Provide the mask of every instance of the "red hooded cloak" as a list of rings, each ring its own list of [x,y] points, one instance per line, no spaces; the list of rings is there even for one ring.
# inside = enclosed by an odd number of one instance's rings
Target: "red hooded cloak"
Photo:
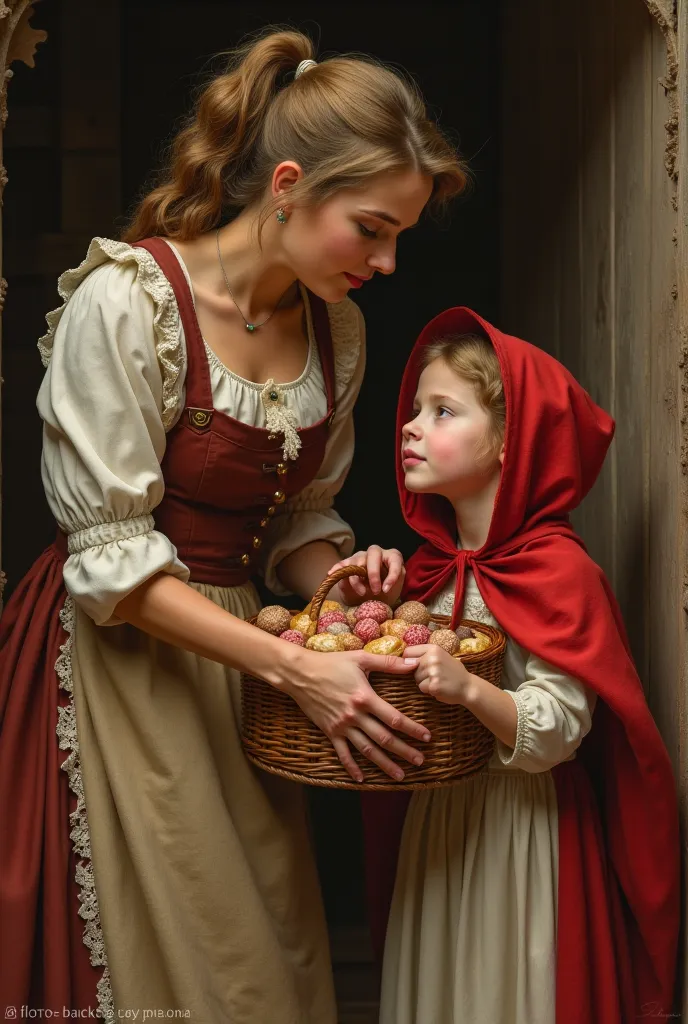
[[[601,569],[591,560],[567,518],[596,480],[614,432],[614,424],[559,362],[532,345],[502,333],[467,308],[447,309],[426,326],[415,346],[404,374],[398,411],[397,478],[405,519],[426,540],[407,564],[405,598],[430,601],[456,572],[455,621],[462,609],[465,571],[471,569],[484,601],[504,630],[519,644],[598,694],[591,732],[582,743],[576,760],[553,769],[558,802],[559,854],[556,1024],[626,1024],[639,1018],[669,1016],[672,1007],[680,906],[679,845],[677,805],[671,763],[648,708],[632,658],[617,602]],[[407,492],[401,462],[401,427],[410,420],[425,346],[441,338],[469,333],[487,336],[500,362],[506,402],[505,458],[487,541],[479,551],[457,550],[455,512],[444,498]],[[384,935],[407,793],[363,796],[371,927],[378,944]]]

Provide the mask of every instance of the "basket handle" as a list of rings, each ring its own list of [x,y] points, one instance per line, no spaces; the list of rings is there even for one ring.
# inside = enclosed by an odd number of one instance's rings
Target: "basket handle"
[[[353,576],[359,576],[367,579],[368,575],[365,567],[358,565],[350,565],[341,567],[325,578],[313,597],[311,602],[310,617],[312,622],[317,622],[321,611],[322,605],[331,589],[341,580]]]

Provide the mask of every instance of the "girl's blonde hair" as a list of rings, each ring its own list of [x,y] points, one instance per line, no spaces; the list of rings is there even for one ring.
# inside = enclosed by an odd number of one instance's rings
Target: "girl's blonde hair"
[[[468,173],[457,153],[428,115],[415,83],[368,57],[334,57],[308,69],[296,79],[292,76],[301,60],[313,58],[313,43],[301,32],[271,28],[232,53],[224,72],[212,79],[201,92],[189,120],[172,142],[168,163],[157,186],[140,201],[122,238],[130,243],[155,234],[181,240],[193,239],[261,200],[270,183],[273,170],[282,160],[295,160],[305,174],[289,193],[289,204],[308,205],[320,203],[341,189],[356,189],[377,173],[415,169],[433,179],[432,205],[439,205],[464,190]],[[282,203],[267,203],[260,212],[260,226]]]
[[[423,359],[423,368],[438,359],[442,359],[449,368],[473,387],[480,404],[489,414],[490,424],[483,443],[478,454],[480,458],[491,456],[495,458],[499,455],[505,436],[506,410],[504,391],[499,362],[493,347],[487,339],[478,335],[468,334],[441,339],[426,347]]]

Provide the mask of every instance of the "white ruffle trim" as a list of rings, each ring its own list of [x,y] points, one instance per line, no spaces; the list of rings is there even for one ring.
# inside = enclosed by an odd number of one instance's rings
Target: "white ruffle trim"
[[[330,323],[333,350],[336,392],[338,399],[343,394],[354,375],[364,340],[364,323],[362,315],[358,307],[352,300],[347,298],[338,303],[327,306]]]
[[[67,773],[70,788],[77,798],[77,807],[70,814],[71,829],[70,834],[74,852],[78,860],[75,877],[79,890],[79,914],[85,921],[83,942],[90,952],[90,962],[95,967],[104,967],[103,974],[97,985],[98,1011],[101,1017],[108,1022],[115,1021],[115,1008],[103,936],[91,857],[90,841],[81,770],[72,677],[72,653],[74,638],[75,618],[73,601],[68,596],[60,613],[60,621],[67,635],[55,665],[60,688],[69,695],[69,704],[58,708],[58,721],[56,729],[60,750],[69,750],[69,755],[60,767]]]
[[[58,292],[63,300],[63,305],[47,314],[48,331],[37,343],[44,367],[48,365],[52,352],[55,332],[67,304],[79,285],[94,269],[111,260],[120,264],[134,263],[138,266],[137,278],[141,286],[153,301],[155,308],[153,323],[157,356],[162,370],[162,420],[166,431],[175,422],[182,398],[186,353],[181,337],[178,309],[172,288],[153,257],[146,249],[133,247],[126,243],[96,236],[91,242],[85,260],[76,268],[65,271],[58,280]]]
[[[133,247],[126,243],[102,237],[96,237],[91,241],[86,257],[78,267],[64,272],[58,280],[58,292],[63,301],[63,305],[45,315],[49,330],[37,342],[44,367],[48,365],[52,352],[55,332],[67,304],[81,282],[95,269],[110,260],[121,264],[136,263],[138,270],[138,281],[155,305],[154,328],[157,355],[162,371],[163,402],[162,419],[166,431],[176,422],[181,408],[186,367],[186,351],[183,342],[178,308],[172,288],[153,256],[145,249]],[[341,397],[353,378],[364,341],[364,324],[362,314],[355,303],[348,299],[327,306],[331,329],[337,399]]]

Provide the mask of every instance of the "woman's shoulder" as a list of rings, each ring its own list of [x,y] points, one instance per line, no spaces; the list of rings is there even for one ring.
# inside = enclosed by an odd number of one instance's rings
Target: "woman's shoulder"
[[[47,330],[37,343],[44,366],[49,365],[60,324],[64,321],[68,328],[72,323],[87,319],[94,328],[115,331],[122,317],[133,317],[142,328],[148,325],[163,378],[164,404],[163,419],[174,416],[185,363],[185,352],[177,305],[172,288],[152,255],[145,249],[106,237],[95,237],[91,242],[84,260],[75,268],[65,271],[58,280],[58,292],[63,303],[46,315]]]
[[[327,303],[327,309],[330,323],[335,367],[335,375],[339,393],[343,392],[357,375],[357,368],[363,364],[365,357],[365,323],[361,309],[348,297],[337,303]]]

